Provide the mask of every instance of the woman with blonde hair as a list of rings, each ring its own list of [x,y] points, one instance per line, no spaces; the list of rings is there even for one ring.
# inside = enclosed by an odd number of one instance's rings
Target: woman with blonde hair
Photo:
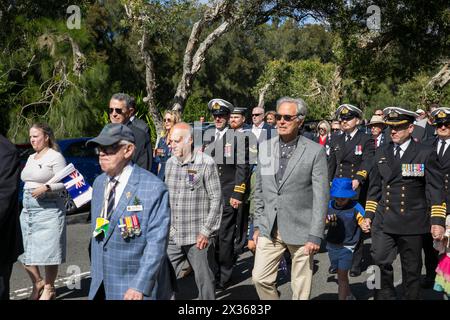
[[[328,143],[328,139],[330,134],[331,128],[331,127],[327,120],[323,120],[319,122],[317,127],[318,129],[317,135],[315,141],[323,146],[326,146]]]
[[[58,266],[66,261],[66,223],[64,202],[60,192],[65,188],[63,183],[46,184],[55,174],[66,166],[66,161],[58,149],[52,129],[46,124],[34,124],[29,131],[30,142],[35,152],[29,156],[25,166],[21,174],[21,178],[24,183],[23,207],[20,218],[24,247],[24,252],[19,258],[33,283],[33,290],[30,297],[31,300],[49,300],[57,298],[54,284],[58,271]],[[45,279],[42,279],[39,266],[44,266],[45,274]]]
[[[157,162],[158,166],[157,176],[164,181],[165,179],[165,168],[167,160],[171,157],[171,149],[169,145],[169,135],[170,131],[175,124],[181,121],[181,117],[179,112],[174,110],[167,110],[164,114],[163,120],[164,122],[164,126],[163,131],[159,140],[156,145],[154,161]]]

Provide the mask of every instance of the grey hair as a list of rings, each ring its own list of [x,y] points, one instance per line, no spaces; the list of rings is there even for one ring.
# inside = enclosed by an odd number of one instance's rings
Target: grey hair
[[[132,142],[127,140],[121,140],[117,143],[120,145],[128,145],[132,144],[134,145],[136,144]]]
[[[127,109],[134,108],[135,108],[135,103],[134,98],[130,97],[128,94],[122,93],[114,93],[110,100],[114,100],[125,101]]]
[[[278,113],[279,107],[280,105],[284,103],[291,103],[296,105],[297,114],[299,119],[303,120],[306,116],[307,112],[307,106],[306,102],[303,99],[299,98],[283,97],[279,99],[278,98],[276,105],[276,109]]]

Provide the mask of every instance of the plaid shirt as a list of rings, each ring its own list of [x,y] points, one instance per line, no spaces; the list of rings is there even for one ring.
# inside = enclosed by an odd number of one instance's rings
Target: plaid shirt
[[[219,228],[222,215],[222,195],[219,177],[217,167],[213,159],[209,156],[200,152],[194,152],[191,158],[183,163],[180,163],[174,155],[167,161],[165,175],[165,183],[168,185],[171,210],[170,242],[180,246],[195,244],[199,233],[200,233],[210,238],[216,235]]]

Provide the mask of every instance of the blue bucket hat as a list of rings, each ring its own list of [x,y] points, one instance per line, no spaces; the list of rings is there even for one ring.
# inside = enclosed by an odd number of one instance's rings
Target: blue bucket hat
[[[352,198],[356,196],[356,192],[352,189],[352,179],[348,178],[334,178],[332,182],[330,193],[331,196],[337,198]]]

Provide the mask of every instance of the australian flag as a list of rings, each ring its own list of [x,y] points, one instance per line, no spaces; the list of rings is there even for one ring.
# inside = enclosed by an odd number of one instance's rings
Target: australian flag
[[[65,176],[62,180],[66,189],[70,195],[73,201],[78,208],[87,203],[91,200],[92,196],[92,189],[90,185],[85,181],[84,177],[80,174],[78,170],[74,169],[72,172]]]

